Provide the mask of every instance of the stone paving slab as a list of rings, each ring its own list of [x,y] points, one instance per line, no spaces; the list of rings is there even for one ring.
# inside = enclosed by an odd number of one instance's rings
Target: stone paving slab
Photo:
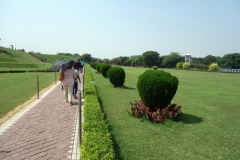
[[[73,99],[74,105],[70,106],[69,107],[69,103],[65,102],[64,93],[61,89],[61,84],[59,83],[42,99],[40,95],[40,101],[37,103],[23,115],[15,121],[11,122],[13,124],[0,134],[0,160],[16,160],[20,159],[33,160],[39,159],[40,160],[54,159],[63,160],[72,159],[71,152],[72,145],[74,137],[76,134],[76,128],[78,113],[78,99]],[[79,88],[83,87],[79,85]]]

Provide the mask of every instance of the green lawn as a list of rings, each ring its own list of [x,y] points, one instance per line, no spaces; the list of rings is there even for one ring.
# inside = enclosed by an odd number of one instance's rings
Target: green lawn
[[[172,102],[182,106],[183,115],[180,116],[177,122],[168,121],[163,124],[155,124],[137,119],[129,116],[127,111],[130,107],[129,101],[140,100],[136,86],[139,75],[143,73],[146,69],[142,68],[124,67],[126,74],[125,84],[127,88],[114,88],[110,83],[108,79],[99,74],[95,74],[93,69],[89,69],[96,83],[96,87],[100,101],[105,112],[109,127],[112,134],[118,159],[127,159],[131,160],[136,159],[188,159],[240,159],[240,152],[239,148],[240,140],[240,113],[238,110],[240,106],[240,102],[239,98],[240,92],[239,88],[240,80],[240,74],[216,73],[191,71],[165,70],[173,75],[177,76],[179,80],[179,84],[177,92]]]
[[[1,96],[0,103],[0,118],[1,118],[7,114],[8,112],[12,110],[19,105],[20,105],[27,101],[32,97],[37,94],[37,74],[39,78],[39,87],[40,91],[49,86],[55,82],[55,72],[39,72],[35,73],[29,72],[31,73],[4,73],[0,74],[0,98]]]

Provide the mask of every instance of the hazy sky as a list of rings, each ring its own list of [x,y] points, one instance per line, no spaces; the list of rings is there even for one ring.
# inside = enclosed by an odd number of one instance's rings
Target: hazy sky
[[[219,56],[221,57],[226,54],[235,52],[240,53],[240,0],[84,0],[0,0],[0,46],[7,47],[14,44],[14,48],[21,49],[28,51],[40,52],[44,54],[55,54],[58,52],[83,54],[88,53],[97,58],[106,58],[110,59],[122,56],[142,55],[145,51],[156,51],[161,55],[169,55],[170,52],[179,52],[181,56],[189,53],[194,57],[204,57],[208,55]]]

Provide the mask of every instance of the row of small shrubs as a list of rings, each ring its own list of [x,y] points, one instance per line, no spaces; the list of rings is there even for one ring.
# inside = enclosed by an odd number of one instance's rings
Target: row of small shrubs
[[[55,71],[54,71],[46,69],[47,70],[29,70],[25,72],[57,72]]]
[[[88,73],[86,70],[85,74],[84,89],[84,121],[83,128],[84,132],[83,137],[83,141],[80,147],[81,156],[80,159],[103,159],[101,160],[109,159],[107,160],[115,159],[115,153],[113,147],[113,142],[112,142],[110,133],[109,133],[107,124],[105,120],[104,119],[104,115],[100,106],[98,99],[97,93],[95,87],[91,84],[92,78],[89,71]],[[89,69],[89,65],[85,65],[85,70]]]
[[[56,71],[48,70],[8,70],[4,71],[0,71],[0,73],[19,73],[32,72],[54,72]]]
[[[176,64],[176,68],[179,69],[189,69],[194,68],[196,70],[203,70],[216,71],[214,72],[219,71],[220,67],[217,65],[219,64],[213,63],[207,67],[206,65],[201,65],[191,64],[187,62],[180,62]]]
[[[0,71],[0,73],[24,73],[28,71],[25,70],[8,70],[4,71]]]
[[[96,70],[97,70],[96,73],[100,73],[102,74],[104,78],[108,78],[111,84],[113,84],[114,87],[122,87],[124,86],[125,78],[125,72],[123,68],[121,67],[116,66],[112,67],[112,66],[108,64],[104,64],[92,62],[91,61],[90,66]]]

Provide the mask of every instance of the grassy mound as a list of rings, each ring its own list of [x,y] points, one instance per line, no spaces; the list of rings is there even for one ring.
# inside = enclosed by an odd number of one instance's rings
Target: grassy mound
[[[52,65],[57,61],[55,60],[68,59],[74,60],[77,58],[73,56],[71,56],[53,55],[37,53],[29,54],[29,53],[11,49],[0,47],[0,70],[21,70],[40,69],[50,69]],[[46,62],[41,61],[40,58],[45,59],[46,57]]]

